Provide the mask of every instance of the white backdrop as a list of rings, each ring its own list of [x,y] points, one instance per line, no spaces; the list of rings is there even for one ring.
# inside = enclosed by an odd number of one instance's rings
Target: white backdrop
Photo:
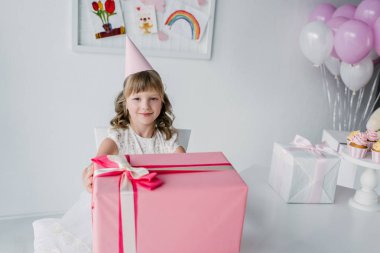
[[[122,87],[123,77],[123,55],[78,54],[71,51],[71,1],[7,1],[6,11],[0,15],[1,44],[0,49],[0,110],[1,122],[0,217],[25,214],[63,212],[76,200],[81,190],[81,171],[95,153],[93,127],[107,125],[113,114],[113,99]],[[269,166],[273,141],[288,142],[298,133],[315,141],[320,141],[322,130],[331,126],[326,99],[322,90],[320,72],[309,63],[301,54],[298,44],[300,30],[307,21],[307,14],[321,1],[311,0],[279,1],[275,0],[241,1],[217,0],[213,50],[211,61],[162,58],[147,58],[161,74],[174,106],[177,127],[193,129],[188,151],[223,151],[239,171],[252,166]],[[331,1],[339,5],[350,1]]]

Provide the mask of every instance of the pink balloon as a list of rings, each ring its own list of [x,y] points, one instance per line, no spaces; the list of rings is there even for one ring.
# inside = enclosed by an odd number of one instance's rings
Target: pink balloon
[[[374,46],[376,53],[380,55],[380,18],[378,18],[375,22],[373,27],[374,35]]]
[[[378,0],[363,0],[357,7],[354,18],[363,21],[369,25],[371,27],[372,27],[377,18],[380,16],[380,1]]]
[[[337,8],[332,17],[345,17],[349,19],[352,19],[354,16],[356,10],[356,6],[351,4],[346,4]]]
[[[334,42],[334,46],[337,54],[341,60],[347,63],[354,64],[359,62],[366,57],[369,53],[373,46],[373,36],[372,29],[365,23],[359,20],[349,20],[341,25],[335,35]]]
[[[334,17],[329,20],[326,24],[333,32],[334,36],[341,25],[349,20],[348,18],[341,16],[337,16],[339,17]],[[332,53],[331,51],[331,56],[332,56],[336,58],[340,59],[336,52],[335,48],[334,47]]]
[[[332,16],[336,9],[337,8],[333,5],[329,3],[323,3],[319,5],[311,12],[311,13],[309,16],[309,22],[311,22],[319,20],[325,22],[329,20]]]
[[[349,20],[348,18],[340,16],[332,18],[326,23],[329,28],[333,31],[334,34],[334,36],[340,26],[344,23]]]

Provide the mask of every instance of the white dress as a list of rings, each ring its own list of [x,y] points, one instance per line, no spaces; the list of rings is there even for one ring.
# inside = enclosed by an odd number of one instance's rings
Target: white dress
[[[91,211],[91,193],[83,192],[77,202],[64,214],[62,218],[49,218],[33,221],[34,234],[34,253],[92,253],[92,247]],[[173,134],[172,139],[166,140],[164,134],[158,131],[155,134],[152,138],[144,138],[136,134],[131,128],[127,129],[116,129],[110,128],[108,131],[108,137],[115,141],[119,150],[119,154],[137,154],[160,153],[173,153],[179,147],[177,134]]]

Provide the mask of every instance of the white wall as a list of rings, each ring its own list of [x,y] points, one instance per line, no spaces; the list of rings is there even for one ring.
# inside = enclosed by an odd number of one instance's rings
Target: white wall
[[[71,51],[71,1],[7,1],[6,10],[0,16],[0,107],[1,125],[0,216],[5,216],[32,213],[62,211],[68,208],[76,199],[81,189],[81,172],[95,152],[93,133],[93,127],[107,125],[113,114],[113,99],[122,86],[123,76],[123,55],[78,54]],[[321,74],[301,54],[298,44],[300,30],[306,22],[308,13],[321,1],[305,0],[282,1],[272,0],[250,1],[237,1],[217,0],[212,61],[183,60],[164,58],[148,58],[163,77],[175,109],[177,127],[193,129],[188,151],[223,151],[239,171],[254,165],[269,166],[273,141],[289,142],[295,134],[301,134],[317,142],[320,138],[322,129],[330,126],[327,104],[321,85]],[[338,5],[349,1],[333,1]]]

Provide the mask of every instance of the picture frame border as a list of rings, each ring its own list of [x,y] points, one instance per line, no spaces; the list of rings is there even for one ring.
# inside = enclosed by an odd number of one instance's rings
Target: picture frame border
[[[145,49],[141,50],[144,55],[149,56],[158,57],[181,58],[197,59],[210,60],[212,55],[213,36],[214,30],[214,24],[216,4],[216,0],[207,0],[210,4],[210,9],[209,18],[207,26],[208,31],[207,36],[202,39],[207,39],[207,46],[206,53],[202,53],[170,51],[166,51],[154,49]],[[124,54],[124,48],[114,47],[108,47],[96,46],[80,44],[79,35],[80,37],[79,30],[80,14],[79,5],[79,1],[86,1],[84,0],[72,0],[72,51],[80,53],[91,53],[114,54]]]

